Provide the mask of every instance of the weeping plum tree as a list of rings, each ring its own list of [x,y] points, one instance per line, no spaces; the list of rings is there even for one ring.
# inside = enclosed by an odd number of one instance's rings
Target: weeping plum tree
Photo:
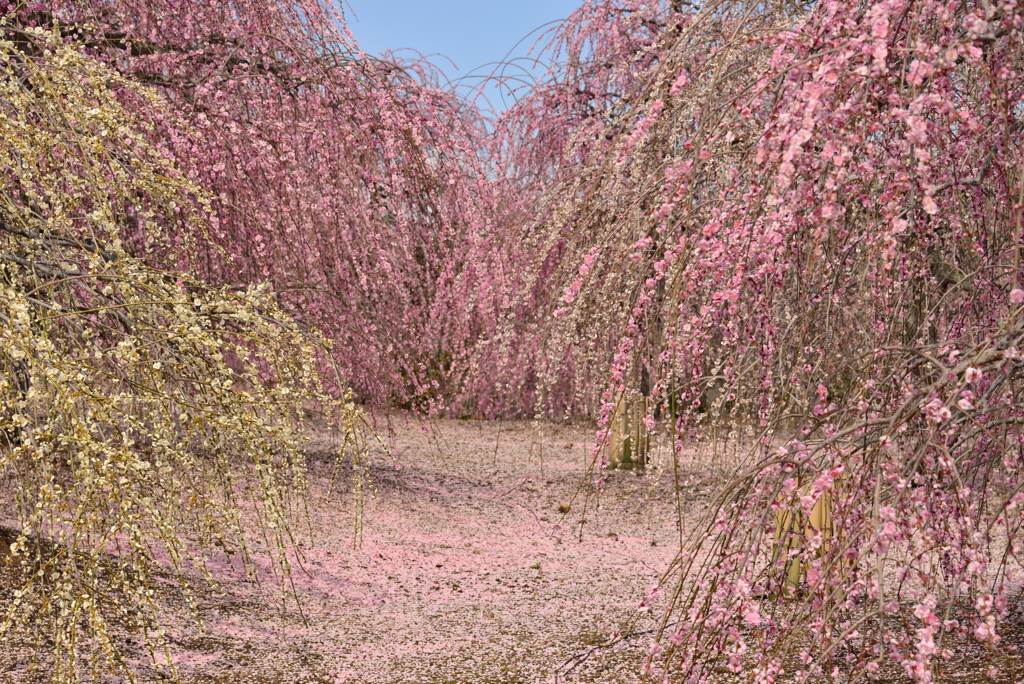
[[[163,598],[154,577],[170,573],[184,585],[205,574],[205,556],[212,548],[249,557],[254,529],[239,512],[242,507],[255,508],[263,527],[257,531],[281,578],[288,576],[293,495],[304,484],[303,405],[316,405],[333,416],[350,446],[357,434],[358,412],[325,387],[319,370],[326,343],[291,322],[268,287],[218,288],[188,272],[211,218],[210,196],[187,179],[150,138],[175,120],[154,91],[118,75],[55,30],[35,29],[7,16],[0,25],[0,467],[0,485],[5,491],[0,517],[17,519],[18,529],[3,528],[1,558],[16,584],[1,595],[0,644],[34,643],[52,653],[51,681],[73,682],[113,673],[135,682],[140,661],[154,663],[163,646]],[[179,268],[160,267],[131,253],[148,249]],[[125,652],[125,635],[139,636],[147,647],[143,652]]]
[[[637,3],[588,2],[542,41],[549,54],[540,55],[553,66],[547,77],[496,122],[487,148],[509,183],[522,198],[517,213],[502,229],[514,239],[505,239],[504,264],[495,288],[501,290],[502,308],[487,345],[478,345],[474,353],[475,365],[495,371],[473,375],[467,390],[473,396],[488,397],[499,410],[512,415],[593,415],[593,388],[605,385],[608,364],[593,362],[618,331],[624,301],[620,291],[624,284],[619,278],[603,279],[603,293],[594,297],[594,306],[559,321],[564,303],[559,301],[569,278],[579,269],[590,274],[596,253],[583,255],[583,263],[578,263],[580,252],[607,241],[597,230],[596,214],[605,218],[604,226],[618,226],[619,216],[606,212],[592,175],[629,118],[616,112],[630,108],[645,86],[637,76],[651,66],[649,50],[665,28],[664,17]],[[566,201],[577,194],[579,206]]]
[[[458,390],[470,349],[493,319],[494,299],[487,293],[491,277],[504,192],[477,151],[483,124],[472,108],[433,84],[436,78],[428,64],[397,65],[362,55],[332,3],[317,0],[236,0],[210,3],[169,0],[49,0],[24,6],[20,16],[25,25],[59,26],[126,78],[155,87],[172,113],[190,123],[188,128],[157,129],[153,139],[172,156],[188,178],[214,194],[212,244],[195,264],[206,279],[227,285],[272,281],[283,307],[299,322],[319,327],[337,341],[335,358],[348,384],[363,401],[437,409]]]
[[[968,638],[998,648],[1000,620],[1021,580],[1019,531],[1024,488],[1019,402],[1024,293],[1020,277],[1023,9],[997,0],[858,0],[850,2],[588,2],[554,35],[551,78],[502,117],[486,142],[478,115],[418,73],[363,57],[328,6],[315,1],[206,3],[54,0],[20,8],[12,21],[10,69],[36,69],[63,56],[115,80],[68,78],[68,91],[117,104],[116,125],[58,128],[96,141],[49,158],[42,148],[3,168],[12,179],[8,248],[9,335],[36,346],[7,363],[6,449],[34,455],[36,430],[84,417],[46,442],[58,468],[70,463],[66,435],[86,435],[119,459],[193,458],[183,441],[141,439],[193,429],[194,411],[178,412],[180,386],[221,407],[254,401],[221,384],[199,391],[208,375],[252,385],[281,376],[306,384],[310,370],[253,341],[295,333],[275,305],[336,336],[335,358],[363,398],[383,403],[522,415],[569,412],[607,420],[623,392],[644,392],[676,442],[725,434],[749,453],[658,588],[664,620],[645,672],[658,680],[704,682],[722,668],[756,681],[855,678],[895,666],[926,683]],[[45,404],[80,395],[39,390],[48,383],[85,383],[103,363],[100,401],[166,405],[137,426],[97,409],[56,411]],[[189,356],[169,337],[128,354],[127,315],[168,317],[144,327],[213,335]],[[275,451],[286,406],[270,399],[252,415],[257,458]],[[800,524],[778,531],[776,509],[803,520],[827,497],[840,534],[829,538]],[[277,291],[213,290],[188,275],[160,276],[154,265],[195,270],[223,286],[272,280]],[[185,240],[201,186],[210,190],[208,239]],[[182,371],[162,385],[168,361],[199,357],[216,369]],[[22,49],[36,25],[55,35],[49,54]],[[229,440],[228,422],[212,419],[199,441]],[[7,86],[20,97],[42,97],[43,90],[13,76]],[[82,602],[47,603],[41,592],[38,610],[86,610]],[[60,349],[75,372],[46,375]],[[111,291],[103,269],[128,269]],[[71,527],[62,516],[52,522],[54,533]],[[48,172],[17,175],[45,161]],[[47,470],[38,491],[53,490]]]
[[[666,611],[646,671],[655,681],[705,681],[721,668],[756,681],[855,678],[899,666],[917,681],[928,682],[968,639],[998,647],[998,625],[1021,582],[1019,534],[1024,484],[1021,435],[1021,279],[1023,10],[1016,2],[909,0],[804,3],[714,0],[699,4],[590,2],[568,21],[554,45],[568,56],[549,83],[509,113],[506,163],[542,200],[521,235],[529,245],[504,330],[506,371],[529,370],[506,383],[539,387],[536,397],[607,420],[618,395],[648,378],[654,405],[677,407],[670,430],[677,440],[708,437],[712,426],[750,448],[747,456],[658,589]],[[778,538],[776,509],[807,518],[822,496],[833,502],[838,538],[796,524],[790,541]],[[797,587],[788,586],[785,568],[798,559],[804,571]],[[568,136],[546,155],[542,144],[557,131]]]

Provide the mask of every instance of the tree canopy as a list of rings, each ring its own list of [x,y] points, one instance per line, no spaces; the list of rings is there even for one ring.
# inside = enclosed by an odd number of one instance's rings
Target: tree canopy
[[[246,554],[251,531],[238,514],[240,502],[258,507],[279,572],[287,574],[288,525],[297,484],[301,490],[305,465],[302,400],[318,403],[353,441],[358,421],[356,409],[323,383],[320,363],[327,344],[286,317],[271,289],[255,284],[242,288],[214,287],[185,271],[208,227],[211,197],[187,179],[151,139],[161,117],[171,117],[157,94],[82,53],[83,45],[64,40],[57,31],[7,24],[0,48],[0,198],[0,472],[14,479],[14,499],[5,513],[16,515],[20,525],[12,544],[20,585],[0,626],[0,639],[49,639],[55,659],[54,681],[78,681],[83,669],[134,676],[115,637],[124,628],[143,636],[155,650],[162,647],[160,610],[153,588],[156,574],[204,569],[204,549],[214,547]]]
[[[8,7],[4,38],[2,265],[4,467],[25,474],[21,546],[40,529],[69,546],[60,571],[78,583],[68,599],[40,578],[26,595],[26,614],[61,616],[66,641],[86,613],[99,625],[80,551],[127,543],[125,562],[155,568],[143,539],[159,538],[175,559],[185,550],[180,534],[202,542],[240,531],[229,516],[231,459],[252,460],[268,511],[284,511],[280,477],[302,478],[298,395],[326,405],[353,396],[363,404],[461,416],[575,416],[607,423],[621,397],[646,397],[645,430],[665,432],[677,450],[690,440],[726,439],[748,455],[658,588],[668,603],[646,673],[670,681],[706,681],[719,667],[764,682],[794,669],[799,680],[873,674],[889,659],[925,683],[957,635],[995,646],[1011,588],[1020,585],[1021,349],[1022,71],[1024,11],[1015,2],[914,0],[798,2],[590,0],[551,33],[548,77],[495,121],[441,87],[429,64],[393,64],[363,55],[330,4],[316,0],[258,0],[217,3],[52,0]],[[811,511],[824,496],[831,500],[842,538],[780,539],[775,510]],[[165,520],[166,502],[195,488],[208,516]],[[798,560],[806,570],[797,588],[780,569]],[[783,596],[770,610],[756,608],[764,596]],[[340,407],[346,426],[356,420],[353,407]],[[138,595],[145,581],[123,580]]]

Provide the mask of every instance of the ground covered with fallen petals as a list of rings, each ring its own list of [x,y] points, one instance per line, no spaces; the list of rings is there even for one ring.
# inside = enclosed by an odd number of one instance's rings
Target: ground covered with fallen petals
[[[686,532],[697,522],[728,470],[730,459],[699,452],[685,452],[675,474],[664,449],[655,447],[652,466],[643,472],[606,472],[596,499],[591,461],[595,431],[589,427],[520,422],[423,421],[381,417],[376,425],[380,441],[371,444],[362,485],[362,515],[357,515],[360,483],[350,462],[337,463],[328,432],[318,433],[309,451],[309,489],[294,533],[301,552],[284,602],[266,556],[253,544],[260,582],[249,580],[239,560],[213,556],[208,563],[216,584],[192,576],[198,616],[191,611],[170,575],[157,584],[167,615],[169,657],[185,684],[551,684],[564,683],[610,684],[639,681],[660,606],[648,613],[639,608],[680,547],[679,519]],[[1024,623],[1017,614],[1000,628],[1008,650],[998,655],[976,646],[959,662],[944,662],[939,682],[1024,682]],[[0,683],[37,684],[48,681],[46,645],[6,644],[0,647]],[[154,668],[143,647],[122,633],[124,653],[134,658],[140,682],[167,682],[166,655],[157,656],[163,668]],[[0,610],[13,598],[14,572],[0,562]],[[909,679],[894,665],[882,672],[881,682],[905,682]],[[8,543],[14,519],[0,514],[0,540]],[[723,683],[734,678],[721,671]]]
[[[370,447],[361,539],[355,533],[353,470],[331,462],[329,439],[320,440],[311,448],[308,516],[295,530],[305,559],[293,572],[294,599],[281,604],[269,573],[258,587],[224,559],[211,558],[210,567],[220,587],[199,590],[201,629],[191,620],[185,603],[178,600],[169,631],[174,662],[186,683],[357,683],[503,684],[564,681],[635,682],[650,642],[646,634],[626,639],[613,648],[604,648],[611,634],[652,629],[655,619],[636,610],[673,557],[679,544],[674,477],[668,468],[651,467],[644,473],[611,472],[602,487],[599,507],[580,485],[593,480],[587,471],[595,433],[591,428],[529,423],[423,422],[394,418],[377,424],[383,443]],[[686,517],[695,519],[712,490],[714,479],[693,469],[684,479]],[[11,647],[0,659],[0,671],[31,681],[32,652]],[[159,674],[143,665],[141,673],[157,681]]]

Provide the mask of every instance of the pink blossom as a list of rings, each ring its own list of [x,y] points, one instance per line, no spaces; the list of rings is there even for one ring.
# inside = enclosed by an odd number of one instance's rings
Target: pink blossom
[[[670,96],[675,96],[679,94],[689,81],[687,72],[684,68],[673,82],[669,92]]]
[[[951,413],[949,409],[941,399],[935,398],[923,408],[930,422],[940,425],[947,423],[951,417]]]

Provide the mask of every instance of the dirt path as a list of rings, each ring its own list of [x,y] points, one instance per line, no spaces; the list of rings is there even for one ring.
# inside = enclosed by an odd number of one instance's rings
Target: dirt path
[[[294,593],[301,600],[275,601],[276,586],[266,570],[262,588],[248,582],[242,569],[214,556],[209,564],[223,591],[199,590],[200,629],[183,602],[167,590],[170,654],[186,684],[531,684],[636,682],[650,642],[647,635],[629,639],[610,649],[604,647],[612,633],[619,633],[673,558],[679,542],[673,477],[655,467],[643,474],[607,473],[598,510],[580,494],[594,435],[593,431],[547,425],[446,422],[424,424],[396,421],[392,430],[381,429],[389,447],[371,449],[361,543],[355,544],[352,469],[334,470],[325,442],[311,449],[308,525],[296,530],[305,561],[293,571]],[[979,647],[965,661],[945,665],[943,681],[982,682],[990,665],[999,665],[998,683],[1024,681],[1019,645],[1024,643],[1024,622],[1000,627],[1010,654],[995,661]],[[0,646],[0,682],[35,684],[49,681],[30,648]],[[719,483],[684,458],[682,519],[688,527],[696,520]],[[632,629],[642,632],[656,626],[653,618],[642,612]],[[144,664],[140,668],[141,682],[166,681]],[[884,681],[906,681],[895,665]],[[13,585],[0,574],[0,589]],[[148,662],[140,649],[137,663]],[[0,591],[0,607],[9,597]]]
[[[594,433],[583,429],[503,423],[441,422],[427,426],[397,421],[388,437],[396,457],[377,447],[371,454],[372,491],[366,504],[362,543],[354,547],[350,473],[341,477],[329,495],[329,464],[313,463],[311,482],[312,537],[304,533],[305,566],[293,574],[306,623],[294,608],[281,615],[245,585],[222,573],[227,596],[212,599],[202,608],[207,632],[177,631],[175,660],[188,682],[444,683],[507,684],[560,681],[635,682],[648,642],[645,638],[630,639],[617,650],[599,649],[571,672],[565,662],[606,642],[642,601],[672,558],[678,543],[671,480],[666,473],[612,473],[603,487],[600,511],[589,503],[581,542],[579,522],[585,516],[582,495],[574,496],[582,480]],[[643,615],[636,629],[652,628],[654,619]],[[690,506],[701,507],[700,486]],[[558,508],[573,505],[564,519]]]

